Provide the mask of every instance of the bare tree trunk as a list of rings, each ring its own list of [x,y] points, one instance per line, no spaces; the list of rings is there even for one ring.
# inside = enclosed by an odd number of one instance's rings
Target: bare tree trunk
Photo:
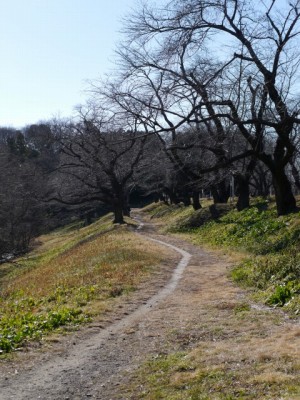
[[[179,204],[179,202],[180,202],[174,189],[170,188],[165,188],[165,191],[170,200],[170,204]]]
[[[227,185],[225,180],[224,180],[219,183],[215,185],[212,186],[211,190],[214,202],[214,204],[221,203],[221,204],[225,204],[227,203],[230,196],[230,192],[229,185]]]
[[[260,196],[264,198],[267,198],[269,194],[270,190],[271,182],[271,177],[270,170],[268,169],[264,169],[262,164],[258,164],[256,168],[255,173],[252,175],[251,180],[252,185],[254,188],[254,195],[256,196]]]
[[[290,182],[284,170],[285,169],[277,168],[272,171],[273,184],[274,186],[276,203],[278,216],[282,215],[286,215],[296,210],[296,201],[292,191],[292,187]]]
[[[250,180],[253,175],[253,173],[257,164],[257,161],[253,156],[247,164],[247,166],[244,166],[244,172],[235,174],[234,178],[236,183],[237,189],[237,193],[238,197],[237,206],[238,211],[242,211],[243,210],[250,207],[250,188],[249,186]]]
[[[122,224],[124,223],[123,212],[123,204],[119,203],[115,203],[117,204],[114,204],[114,219],[113,223],[117,223]]]
[[[185,194],[183,198],[183,202],[184,206],[188,207],[189,206],[191,205],[191,200],[189,194],[187,194],[189,193]]]
[[[249,180],[249,178],[242,175],[237,175],[236,174],[235,179],[237,186],[237,192],[238,196],[237,207],[238,211],[241,211],[247,208],[249,208],[250,204]]]
[[[203,208],[202,207],[200,203],[199,196],[199,192],[194,191],[192,194],[193,203],[193,207],[195,211],[196,210]]]
[[[129,217],[130,217],[130,211],[129,200],[129,196],[126,196],[126,199],[124,200],[123,209],[123,215]]]

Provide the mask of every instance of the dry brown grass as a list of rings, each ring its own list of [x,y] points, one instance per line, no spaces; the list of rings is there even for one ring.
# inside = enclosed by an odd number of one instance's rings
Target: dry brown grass
[[[180,330],[171,334],[168,339],[174,347],[182,351],[178,353],[171,352],[167,355],[163,355],[148,362],[133,379],[135,391],[139,383],[143,385],[143,395],[135,394],[132,399],[144,399],[153,400],[165,398],[169,400],[212,400],[254,399],[283,400],[300,399],[300,353],[299,326],[289,322],[285,323],[270,313],[254,310],[234,314],[233,301],[229,307],[211,307],[205,314],[201,312],[203,323],[194,320]]]
[[[64,229],[39,238],[40,245],[35,248],[33,252],[11,264],[2,266],[3,277],[0,290],[0,306],[1,310],[0,329],[0,351],[8,351],[19,345],[30,338],[38,338],[43,334],[67,323],[72,323],[76,324],[87,321],[91,316],[98,315],[110,307],[113,299],[134,290],[140,282],[146,279],[151,272],[155,271],[166,254],[165,248],[152,242],[147,241],[133,232],[126,226],[113,227],[110,220],[106,217],[98,222],[88,227],[72,230]]]
[[[75,287],[88,284],[91,285],[100,283],[105,281],[109,285],[125,283],[131,285],[135,284],[144,268],[158,263],[161,258],[157,256],[156,245],[147,245],[147,250],[145,250],[145,243],[142,239],[138,239],[134,234],[125,230],[120,230],[106,234],[86,243],[77,245],[48,261],[42,263],[42,266],[34,268],[25,272],[11,281],[3,292],[5,296],[15,291],[22,290],[26,295],[37,296],[46,296],[56,287]]]

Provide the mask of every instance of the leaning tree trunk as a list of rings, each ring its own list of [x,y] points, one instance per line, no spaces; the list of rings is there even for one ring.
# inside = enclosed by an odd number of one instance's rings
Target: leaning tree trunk
[[[296,210],[296,201],[292,191],[292,186],[283,168],[277,168],[272,171],[273,184],[274,186],[276,204],[277,208],[277,212],[278,216],[282,215],[286,215]]]

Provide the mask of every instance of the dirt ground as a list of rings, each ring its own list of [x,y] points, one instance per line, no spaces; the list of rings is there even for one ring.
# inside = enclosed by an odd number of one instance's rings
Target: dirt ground
[[[133,392],[127,391],[126,386],[135,370],[147,357],[188,348],[192,349],[195,343],[203,341],[210,363],[214,357],[216,364],[221,356],[231,362],[238,354],[245,364],[251,359],[272,356],[275,346],[277,352],[290,352],[300,366],[300,332],[299,321],[290,320],[278,312],[275,319],[272,310],[256,308],[256,317],[244,322],[231,318],[234,308],[247,300],[247,293],[231,283],[227,276],[230,261],[223,256],[202,249],[177,238],[157,234],[154,226],[148,220],[137,233],[175,247],[168,247],[170,254],[168,262],[164,263],[160,272],[127,299],[121,298],[117,307],[103,318],[68,335],[55,337],[41,348],[18,354],[9,362],[3,362],[0,366],[0,400],[30,400],[40,399],[47,400],[72,400],[89,398],[106,400],[135,399]],[[288,342],[289,350],[285,349]]]

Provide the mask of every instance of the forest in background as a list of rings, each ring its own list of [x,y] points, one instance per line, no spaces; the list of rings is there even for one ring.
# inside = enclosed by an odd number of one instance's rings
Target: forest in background
[[[204,1],[188,0],[181,2],[173,0],[159,6],[143,4],[124,21],[125,41],[118,46],[116,71],[104,80],[91,82],[89,98],[69,120],[53,120],[25,127],[20,130],[2,127],[0,131],[0,215],[1,225],[0,254],[3,259],[27,251],[33,238],[40,234],[78,218],[84,218],[87,222],[109,210],[114,211],[114,222],[122,224],[132,205],[142,205],[151,200],[175,204],[193,205],[194,209],[201,209],[201,198],[211,197],[215,203],[226,203],[235,196],[240,211],[250,207],[250,196],[275,196],[277,215],[285,215],[296,211],[295,195],[300,189],[299,138],[299,63],[300,59],[299,32],[300,2],[294,0],[283,6],[276,1],[265,2],[259,6],[253,1],[230,0]]]

